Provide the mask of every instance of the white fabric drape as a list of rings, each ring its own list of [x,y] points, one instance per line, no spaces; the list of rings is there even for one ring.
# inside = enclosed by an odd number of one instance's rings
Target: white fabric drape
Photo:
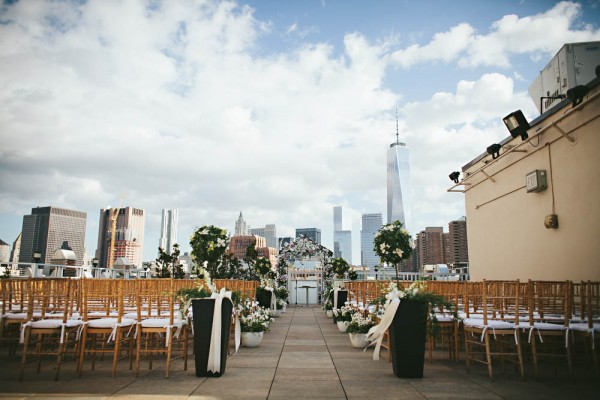
[[[212,324],[211,337],[207,369],[207,372],[220,373],[221,361],[221,350],[222,304],[223,299],[227,298],[231,299],[231,291],[227,291],[223,288],[219,293],[212,293],[211,298],[215,299],[213,319]]]
[[[400,303],[400,299],[396,297],[392,299],[387,303],[384,314],[381,319],[380,323],[370,329],[367,335],[366,339],[370,342],[367,348],[374,343],[376,343],[375,350],[373,354],[373,360],[379,360],[379,355],[382,342],[385,333],[393,321],[397,310]]]

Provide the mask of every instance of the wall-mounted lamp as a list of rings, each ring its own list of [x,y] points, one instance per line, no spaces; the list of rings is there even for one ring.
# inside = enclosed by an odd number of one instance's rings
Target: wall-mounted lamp
[[[531,127],[520,109],[514,112],[503,118],[503,121],[510,133],[513,138],[520,136],[522,140],[526,140],[528,137],[527,131]]]
[[[499,158],[499,153],[502,147],[500,144],[495,143],[487,147],[487,153],[493,156],[491,157],[495,160],[498,156]]]
[[[584,97],[588,95],[589,91],[589,87],[588,87],[584,85],[579,85],[575,87],[568,90],[567,91],[567,96],[572,102],[573,107],[577,106],[578,105],[582,102]]]
[[[449,173],[449,177],[454,183],[458,183],[459,182],[459,178],[460,174],[458,171],[455,171],[450,174]]]
[[[95,269],[98,266],[99,262],[98,258],[93,258],[92,260],[92,264]]]
[[[34,263],[38,263],[42,257],[41,252],[37,251],[36,251],[32,254],[32,258],[34,262]]]

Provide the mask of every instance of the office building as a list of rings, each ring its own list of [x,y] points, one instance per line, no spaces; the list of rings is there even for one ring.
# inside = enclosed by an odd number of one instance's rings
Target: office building
[[[10,262],[17,264],[19,263],[19,256],[21,244],[21,238],[22,236],[20,232],[13,243],[13,244],[10,256]]]
[[[11,248],[9,244],[0,239],[0,262],[5,263],[9,262],[10,258],[10,256]]]
[[[426,229],[418,233],[417,250],[419,254],[419,268],[423,268],[423,265],[438,264],[446,264],[449,252],[449,237],[447,233],[444,233],[442,227],[426,227]]]
[[[227,253],[232,254],[242,262],[246,257],[247,248],[252,245],[256,249],[260,256],[264,255],[258,250],[266,247],[266,240],[264,237],[253,235],[238,235],[231,237],[229,245],[227,249]]]
[[[352,266],[352,236],[350,230],[343,230],[342,217],[342,206],[337,206],[333,208],[334,216],[334,222],[333,242],[334,248],[333,250],[335,258],[342,258]]]
[[[268,224],[263,228],[253,228],[249,229],[249,235],[255,235],[263,237],[266,239],[267,246],[272,248],[277,249],[276,226],[273,224]]]
[[[411,232],[412,226],[412,191],[410,173],[410,150],[405,144],[398,141],[398,131],[397,134],[397,141],[391,144],[387,152],[387,223],[391,223],[397,220],[401,222],[407,231]]]
[[[297,228],[296,231],[296,238],[302,237],[303,236],[310,239],[316,243],[321,245],[321,230],[317,228]]]
[[[98,246],[96,252],[96,257],[99,261],[99,266],[105,268],[112,265],[116,259],[120,257],[125,258],[129,266],[133,266],[137,268],[141,268],[143,251],[145,219],[145,210],[131,207],[119,208],[116,217],[116,227],[114,235],[114,248],[111,262],[109,262],[110,242],[111,244],[113,219],[112,215],[115,209],[112,208],[100,210],[100,218],[98,238]]]
[[[450,254],[447,261],[451,264],[468,263],[469,259],[468,254],[467,229],[466,222],[466,216],[449,223],[449,242]]]
[[[242,212],[240,212],[238,219],[235,224],[234,236],[248,236],[249,234],[248,228],[246,223],[242,215]]]
[[[174,209],[163,209],[162,211],[161,234],[159,242],[159,247],[163,249],[167,254],[171,254],[173,250],[173,245],[178,243],[177,240],[178,218],[178,210]]]
[[[371,269],[376,265],[380,265],[380,260],[374,249],[374,239],[376,234],[383,224],[381,213],[368,213],[362,214],[361,221],[361,265],[369,267]]]
[[[41,253],[40,263],[49,263],[55,251],[68,246],[75,254],[77,267],[82,265],[85,251],[85,240],[87,213],[79,211],[49,206],[33,208],[30,215],[24,215],[23,220],[19,258],[19,262],[29,263],[34,262],[32,253],[37,252]]]

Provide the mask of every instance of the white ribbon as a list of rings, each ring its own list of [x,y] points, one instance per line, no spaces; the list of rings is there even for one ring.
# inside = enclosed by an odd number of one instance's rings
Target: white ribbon
[[[400,303],[400,299],[396,297],[392,299],[388,302],[386,306],[385,311],[381,319],[379,324],[371,328],[368,333],[366,339],[370,342],[367,348],[376,342],[375,350],[373,354],[373,360],[379,360],[379,355],[382,342],[385,333],[393,321],[397,310]]]
[[[269,287],[265,287],[265,291],[266,290],[271,292],[270,309],[272,310],[276,310],[276,296],[273,288]]]
[[[338,304],[337,306],[338,300],[338,293],[340,289],[339,288],[335,288],[333,292],[334,296],[334,304],[333,306],[334,310],[338,308]]]
[[[212,293],[211,298],[215,300],[210,344],[208,360],[207,371],[215,373],[220,373],[221,353],[221,330],[222,320],[221,316],[222,304],[223,299],[227,298],[231,299],[231,291],[227,292],[223,287],[219,293]]]
[[[239,318],[239,314],[235,312],[235,341],[235,352],[237,353],[241,343],[241,324]]]

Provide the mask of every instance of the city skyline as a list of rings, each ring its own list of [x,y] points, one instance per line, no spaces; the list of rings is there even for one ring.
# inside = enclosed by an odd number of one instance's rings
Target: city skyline
[[[358,233],[362,213],[386,211],[386,149],[395,138],[397,106],[399,140],[410,145],[413,194],[412,233],[465,216],[464,197],[447,191],[449,173],[460,169],[466,161],[509,136],[501,118],[520,108],[530,122],[540,113],[526,90],[564,43],[600,40],[598,4],[591,2],[456,1],[437,16],[430,12],[439,2],[401,2],[384,0],[372,3],[339,1],[273,2],[254,1],[226,2],[206,0],[201,7],[192,1],[177,5],[167,2],[7,2],[0,11],[0,46],[4,112],[0,114],[0,239],[11,244],[20,232],[22,217],[37,205],[53,205],[97,215],[99,209],[116,206],[123,191],[130,205],[147,211],[144,260],[155,259],[163,208],[178,209],[181,252],[189,251],[189,237],[196,228],[209,223],[232,231],[235,218],[241,209],[253,226],[275,223],[280,236],[293,236],[296,227],[320,227],[324,246],[333,249],[332,206],[343,205],[348,228]],[[94,254],[99,221],[90,217],[86,226],[86,250]],[[352,241],[355,260],[360,244],[356,233]]]

